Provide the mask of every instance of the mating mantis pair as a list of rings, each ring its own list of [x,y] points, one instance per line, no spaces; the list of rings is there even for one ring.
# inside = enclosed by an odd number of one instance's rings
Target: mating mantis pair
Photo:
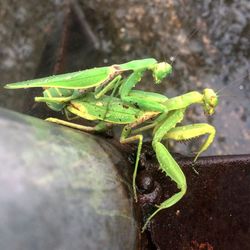
[[[182,140],[190,139],[205,134],[209,135],[196,156],[195,161],[201,153],[207,149],[214,139],[215,133],[214,127],[205,123],[182,126],[177,126],[182,120],[185,114],[186,109],[192,104],[202,104],[205,113],[209,115],[213,114],[218,103],[218,98],[216,93],[211,89],[204,89],[203,94],[195,91],[169,99],[163,95],[156,93],[146,92],[132,89],[140,79],[145,70],[149,69],[153,71],[153,75],[157,84],[161,80],[171,71],[166,71],[166,63],[154,64],[158,66],[142,67],[138,70],[139,59],[128,63],[103,68],[126,68],[126,71],[133,71],[129,76],[124,78],[119,74],[111,79],[106,79],[96,86],[95,91],[83,94],[79,90],[76,85],[69,91],[73,91],[69,95],[50,95],[61,91],[59,84],[61,75],[58,80],[55,75],[47,80],[54,82],[42,87],[49,87],[50,96],[38,97],[35,101],[42,101],[51,106],[56,105],[70,113],[88,120],[100,121],[96,126],[92,127],[80,125],[50,117],[46,120],[86,131],[102,131],[113,125],[124,125],[120,139],[120,143],[129,143],[134,141],[138,141],[138,148],[136,158],[135,168],[133,176],[133,188],[135,199],[137,199],[135,182],[137,171],[143,140],[142,130],[152,130],[152,146],[155,152],[162,171],[176,183],[180,191],[158,205],[156,211],[148,218],[141,231],[145,230],[150,220],[161,210],[172,206],[178,202],[185,194],[187,188],[185,176],[177,163],[162,142],[167,139]],[[39,84],[39,80],[34,80],[34,86],[31,80],[28,84],[24,82],[7,85],[7,88],[37,87],[46,82],[46,78]],[[119,97],[105,95],[106,91],[116,88],[115,83],[119,86]],[[60,94],[66,89],[63,85],[63,90]],[[102,90],[98,89],[105,85]],[[92,69],[86,72],[93,72]],[[74,91],[78,91],[75,96]],[[138,67],[132,67],[133,64]],[[147,61],[151,59],[143,59]],[[74,75],[78,73],[70,73]],[[79,86],[79,78],[77,81]],[[129,63],[131,68],[128,67]]]

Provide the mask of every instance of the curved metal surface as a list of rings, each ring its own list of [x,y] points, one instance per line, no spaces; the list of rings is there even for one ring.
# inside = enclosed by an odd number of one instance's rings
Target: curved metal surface
[[[98,139],[94,136],[56,125],[34,118],[6,110],[0,108],[0,181],[1,185],[0,194],[0,249],[10,250],[53,249],[134,249],[136,245],[136,225],[134,220],[132,198],[128,197],[128,189],[126,177],[126,163],[121,154],[104,140]],[[120,175],[123,169],[124,176]]]

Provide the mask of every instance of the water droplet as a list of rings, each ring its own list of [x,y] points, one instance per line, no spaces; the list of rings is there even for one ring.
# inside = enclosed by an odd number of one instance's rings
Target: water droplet
[[[170,59],[171,62],[173,62],[177,59],[173,56],[171,56]]]

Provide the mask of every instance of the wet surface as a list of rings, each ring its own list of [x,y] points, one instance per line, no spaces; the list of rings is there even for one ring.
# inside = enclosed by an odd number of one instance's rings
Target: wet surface
[[[250,182],[250,155],[228,156],[204,157],[200,158],[195,165],[195,169],[199,172],[199,176],[191,169],[192,158],[174,155],[178,162],[182,167],[187,179],[188,189],[187,193],[181,201],[171,208],[162,211],[155,216],[148,228],[149,231],[145,233],[148,241],[152,246],[144,245],[144,250],[153,249],[205,249],[209,250],[216,249],[249,249],[250,245],[249,240],[249,230],[250,230],[248,217],[250,204],[249,194]],[[140,197],[140,203],[143,208],[145,218],[155,210],[153,204],[158,204],[168,198],[177,190],[175,184],[154,168],[154,158],[151,154],[144,165],[145,169],[150,168],[151,174],[149,171],[141,173],[139,184],[142,180],[146,181],[150,178],[152,185],[144,190]],[[150,197],[145,204],[145,197]],[[157,191],[160,184],[161,192]]]

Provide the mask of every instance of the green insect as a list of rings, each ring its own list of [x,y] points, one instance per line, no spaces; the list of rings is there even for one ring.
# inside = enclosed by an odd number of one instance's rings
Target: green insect
[[[124,143],[129,143],[134,141],[138,141],[138,147],[133,178],[133,189],[135,198],[137,201],[135,180],[143,141],[142,131],[152,129],[152,145],[160,165],[160,169],[174,181],[180,190],[179,192],[160,204],[156,210],[147,220],[142,229],[144,231],[150,220],[161,210],[172,206],[180,200],[186,192],[187,187],[185,176],[177,163],[162,143],[162,141],[167,139],[182,140],[190,139],[205,134],[209,135],[196,156],[194,162],[201,153],[207,149],[214,139],[215,133],[214,127],[205,123],[182,126],[177,126],[182,120],[184,116],[186,108],[195,103],[201,104],[204,110],[208,115],[212,115],[218,103],[218,95],[211,89],[205,89],[202,94],[196,91],[190,92],[180,96],[169,99],[162,94],[133,90],[134,86],[140,81],[143,75],[146,70],[151,70],[156,84],[160,83],[165,76],[171,73],[172,69],[171,65],[164,62],[159,63],[154,59],[150,58],[148,59],[136,60],[126,63],[107,67],[95,68],[87,70],[17,83],[7,84],[4,88],[15,89],[19,88],[44,87],[43,97],[36,97],[35,100],[39,102],[46,102],[50,108],[59,111],[64,109],[66,114],[73,114],[88,120],[99,121],[97,125],[93,127],[79,125],[74,123],[53,118],[48,118],[47,120],[85,131],[102,131],[114,125],[124,125],[119,142]],[[119,87],[119,98],[112,96],[117,87]],[[113,90],[111,96],[104,95],[109,91]],[[91,93],[92,88],[96,89]]]
[[[96,101],[95,93],[88,93],[84,96],[70,101],[66,107],[67,111],[75,115],[85,119],[99,121],[97,125],[93,127],[79,125],[66,121],[53,118],[49,118],[46,120],[88,132],[95,131],[102,131],[113,125],[124,125],[120,139],[120,143],[129,143],[134,141],[138,141],[138,148],[136,158],[135,168],[133,176],[133,189],[135,198],[137,201],[135,180],[143,141],[142,131],[152,129],[152,146],[156,154],[161,170],[175,182],[180,191],[158,205],[156,210],[146,221],[142,229],[143,232],[152,218],[161,210],[172,206],[178,202],[184,195],[187,189],[186,178],[180,167],[163,144],[162,140],[171,139],[179,141],[189,139],[206,134],[209,135],[201,147],[194,160],[195,161],[201,153],[207,149],[214,139],[216,131],[214,127],[208,124],[204,123],[181,126],[176,126],[183,120],[186,109],[192,104],[202,104],[205,114],[212,115],[218,103],[218,95],[211,89],[204,89],[203,94],[195,91],[176,97],[169,99],[161,94],[131,90],[130,96],[141,101],[136,106],[125,102],[118,98],[114,97],[110,100],[110,96],[103,96]],[[154,111],[141,109],[140,106],[145,106],[147,102],[153,104],[154,108],[160,110],[164,107],[165,111]],[[135,128],[140,125],[142,127]]]
[[[49,107],[54,110],[57,111],[63,110],[69,101],[77,98],[83,95],[86,91],[90,91],[95,87],[94,94],[97,99],[120,85],[119,93],[122,100],[127,102],[136,103],[137,99],[133,100],[133,97],[129,96],[131,90],[141,79],[145,71],[150,70],[152,73],[155,83],[160,83],[166,76],[172,72],[172,66],[165,62],[158,63],[154,58],[146,58],[148,59],[134,60],[123,64],[94,68],[76,72],[57,75],[47,77],[33,80],[7,84],[4,88],[11,89],[41,87],[45,89],[42,97],[36,97],[35,100],[46,102]],[[123,76],[127,72],[128,76]]]

